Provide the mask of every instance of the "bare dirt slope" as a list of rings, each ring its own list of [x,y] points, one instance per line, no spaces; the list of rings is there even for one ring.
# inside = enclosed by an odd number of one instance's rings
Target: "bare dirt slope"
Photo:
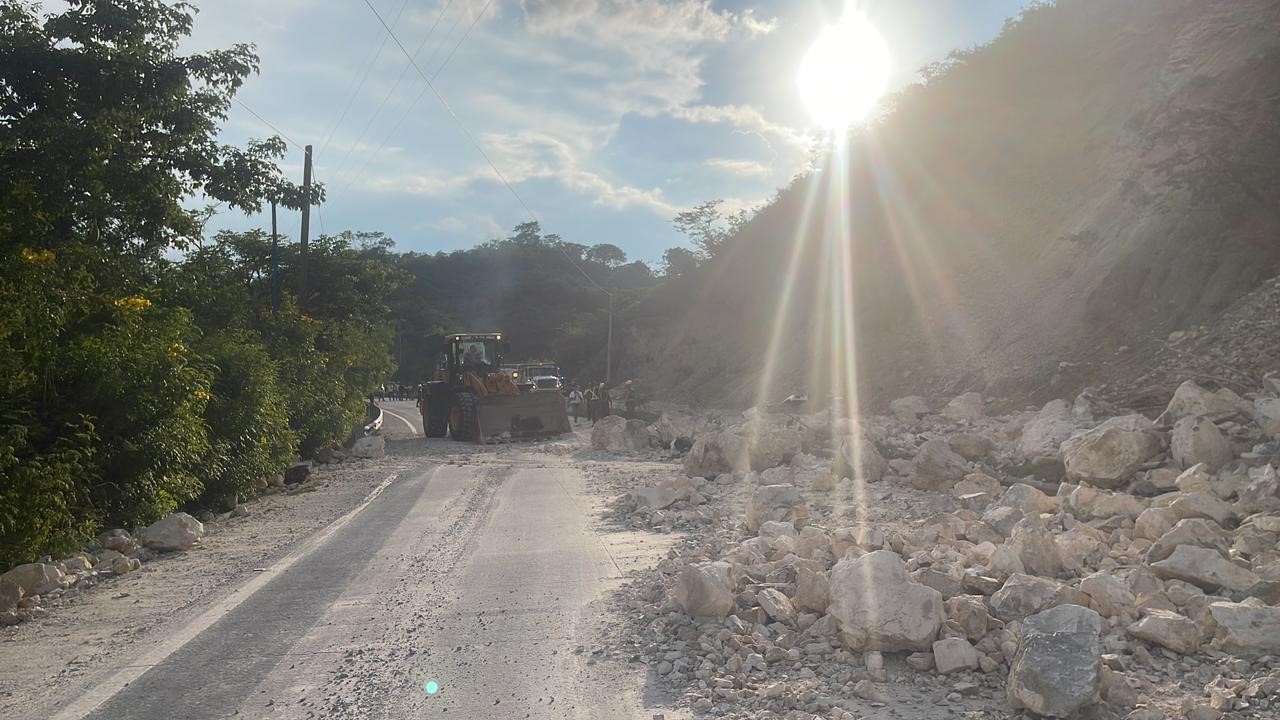
[[[772,375],[773,401],[801,387],[828,393],[855,356],[864,399],[883,399],[929,388],[1042,391],[1064,361],[1095,367],[1095,383],[1123,346],[1141,354],[1173,331],[1214,320],[1237,299],[1280,271],[1280,168],[1280,8],[1265,0],[1142,0],[1117,4],[1100,0],[1065,0],[1030,11],[988,46],[960,55],[945,72],[896,96],[892,113],[853,139],[846,159],[799,180],[744,228],[703,276],[638,310],[629,348],[660,387],[710,399],[755,402],[763,370]]]

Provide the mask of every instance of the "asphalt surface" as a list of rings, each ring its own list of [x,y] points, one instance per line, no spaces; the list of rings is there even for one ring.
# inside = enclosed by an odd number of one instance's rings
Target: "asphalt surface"
[[[410,436],[421,429],[411,403],[391,403],[385,431],[399,470],[381,493],[297,552],[296,557],[264,570],[264,582],[225,599],[151,652],[151,662],[127,665],[79,700],[94,706],[88,714],[64,710],[62,717],[152,720],[190,718],[649,718],[644,669],[625,670],[592,661],[590,645],[606,593],[622,580],[617,558],[631,552],[625,539],[605,538],[593,529],[585,476],[563,458],[528,449],[487,450]]]

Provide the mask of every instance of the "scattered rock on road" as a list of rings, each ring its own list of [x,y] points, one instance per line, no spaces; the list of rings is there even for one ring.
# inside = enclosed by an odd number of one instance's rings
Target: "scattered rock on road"
[[[0,580],[6,580],[14,584],[21,589],[23,595],[42,595],[62,587],[65,581],[65,574],[59,566],[53,563],[27,563],[15,567],[0,576]]]
[[[635,419],[629,420],[613,414],[597,421],[591,431],[591,443],[594,448],[620,454],[639,452],[649,447],[649,429],[643,421]]]
[[[183,551],[191,549],[204,534],[204,525],[187,513],[179,512],[171,514],[147,527],[141,534],[144,545],[148,548],[159,551]]]
[[[355,458],[366,459],[379,459],[385,457],[385,439],[380,435],[375,434],[361,437],[355,440],[350,450],[350,455]]]
[[[1028,617],[1023,624],[1021,636],[1009,675],[1007,692],[1010,705],[1027,709],[1039,715],[1062,718],[1070,716],[1097,698],[1101,673],[1101,632],[1104,625],[1102,618],[1095,611],[1076,605],[1062,605]]]
[[[733,607],[733,586],[730,563],[721,561],[685,565],[680,572],[671,594],[683,611],[691,617],[725,617]]]
[[[890,550],[878,550],[856,558],[847,557],[836,564],[831,571],[830,586],[831,602],[829,611],[839,622],[842,635],[847,645],[853,648],[887,651],[916,650],[930,650],[944,619],[942,596],[937,590],[912,581],[900,556]]]

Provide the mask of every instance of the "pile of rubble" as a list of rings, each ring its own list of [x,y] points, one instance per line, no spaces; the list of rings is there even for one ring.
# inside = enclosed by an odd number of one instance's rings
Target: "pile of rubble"
[[[113,577],[124,575],[140,569],[142,562],[156,557],[158,553],[190,550],[204,534],[204,526],[189,514],[179,512],[168,515],[133,535],[120,528],[101,533],[95,545],[56,561],[47,557],[41,562],[19,565],[0,576],[0,625],[12,625],[46,615],[46,605],[56,605]]]
[[[923,718],[951,712],[999,718],[1024,710],[1042,716],[1164,718],[1274,717],[1280,707],[1280,398],[1274,385],[1248,398],[1186,382],[1157,419],[1105,409],[1088,394],[1015,415],[988,416],[983,398],[969,392],[936,411],[921,397],[893,401],[890,415],[849,419],[748,413],[735,426],[666,417],[649,430],[651,444],[672,447],[671,428],[693,428],[682,476],[631,493],[627,505],[635,526],[689,530],[689,536],[652,574],[630,585],[637,656],[698,711],[729,717],[857,718],[883,702]]]

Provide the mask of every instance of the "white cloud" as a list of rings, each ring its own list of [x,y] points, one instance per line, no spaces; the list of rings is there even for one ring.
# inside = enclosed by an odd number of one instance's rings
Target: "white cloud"
[[[454,216],[448,216],[434,223],[418,225],[415,229],[430,228],[454,235],[462,236],[467,235],[479,238],[486,238],[499,236],[504,232],[501,226],[492,216],[480,216],[464,220]]]
[[[745,105],[698,105],[672,108],[666,114],[688,122],[704,124],[729,124],[739,130],[759,133],[782,140],[790,145],[807,150],[814,140],[813,136],[794,128],[778,124],[768,120],[759,109]]]
[[[461,234],[467,229],[468,224],[458,218],[452,216],[448,216],[435,223],[433,227],[444,232],[455,234]]]
[[[582,167],[579,153],[567,144],[547,134],[533,131],[514,133],[485,133],[480,135],[479,141],[507,181],[513,185],[533,179],[553,179],[569,190],[588,195],[594,204],[617,209],[639,207],[647,209],[666,219],[675,215],[677,208],[666,201],[660,188],[645,189],[615,184],[603,176]],[[501,182],[486,163],[467,173],[460,173],[447,178],[418,174],[407,174],[396,177],[376,179],[367,184],[368,189],[435,197],[453,194],[478,181]]]
[[[482,136],[481,141],[509,181],[513,183],[536,178],[554,178],[568,189],[591,196],[595,204],[617,209],[641,206],[665,218],[673,216],[678,209],[666,201],[660,188],[643,189],[625,185],[615,185],[602,175],[582,168],[576,153],[569,145],[544,133],[532,131],[515,133],[489,133]]]
[[[778,26],[778,20],[776,17],[761,21],[754,16],[754,9],[747,9],[738,17],[738,22],[751,36],[762,35],[766,35],[774,31]]]
[[[695,43],[724,40],[734,25],[735,17],[730,11],[715,11],[708,0],[521,0],[527,26],[532,32],[572,35],[602,45],[613,45],[618,39],[630,44],[655,40],[665,43]]]
[[[376,178],[366,183],[357,183],[371,190],[378,191],[386,191],[434,197],[448,195],[466,187],[473,178],[462,176],[454,176],[447,178],[443,178],[420,174],[408,174],[395,177]]]
[[[714,158],[704,161],[705,166],[739,176],[762,176],[768,174],[770,168],[763,164],[752,160],[720,158]]]

